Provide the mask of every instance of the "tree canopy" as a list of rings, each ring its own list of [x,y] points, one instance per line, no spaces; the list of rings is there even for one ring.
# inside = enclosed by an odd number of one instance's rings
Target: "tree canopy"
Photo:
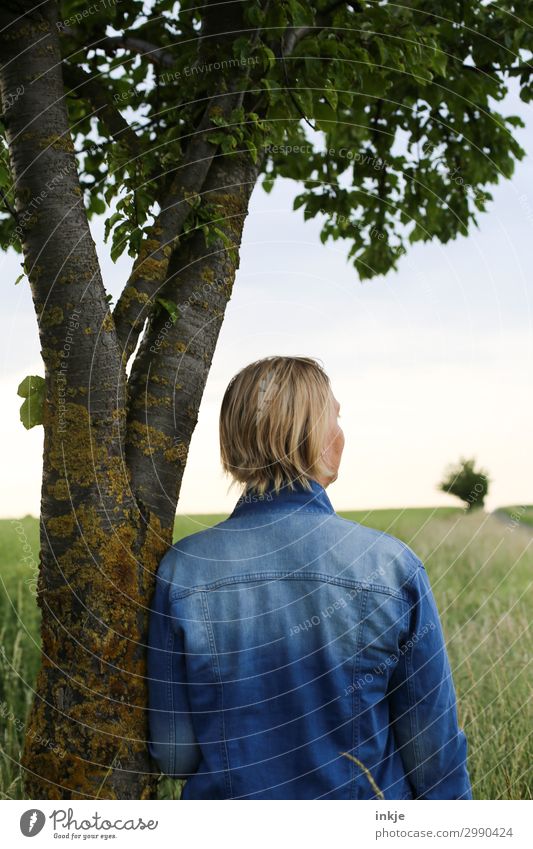
[[[262,156],[263,187],[268,191],[278,177],[292,178],[300,184],[295,206],[303,208],[305,218],[321,217],[321,240],[344,238],[361,280],[390,271],[413,242],[435,238],[443,242],[465,233],[491,199],[489,187],[510,174],[524,152],[512,134],[523,121],[496,109],[513,77],[518,79],[525,102],[533,96],[530,59],[532,45],[531,6],[527,1],[497,3],[452,1],[441,11],[427,0],[398,4],[386,2],[299,2],[295,0],[208,4],[154,0],[146,14],[143,0],[101,1],[89,6],[81,0],[61,2],[59,29],[70,122],[88,215],[101,215],[114,206],[105,223],[114,260],[126,249],[134,258],[139,253],[144,231],[155,218],[184,162],[184,153],[198,134],[208,102],[220,95],[220,114],[211,117],[209,140],[227,154],[246,147],[252,157]],[[217,233],[211,212],[201,206],[199,193],[193,185],[183,239],[198,227]],[[2,242],[21,250],[14,217],[5,209],[1,221]],[[205,27],[206,11],[215,5],[226,24],[226,34]],[[0,182],[8,206],[12,188],[5,155]],[[247,92],[235,108],[224,107],[228,91]],[[205,42],[199,61],[199,42]]]
[[[489,489],[491,481],[486,468],[476,468],[476,462],[474,458],[461,458],[456,465],[450,465],[438,487],[442,491],[453,495],[464,501],[467,509],[482,508]]]

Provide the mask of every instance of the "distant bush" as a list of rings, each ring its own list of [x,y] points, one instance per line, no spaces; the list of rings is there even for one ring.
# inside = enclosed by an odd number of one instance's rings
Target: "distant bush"
[[[490,479],[486,470],[475,468],[475,460],[461,458],[457,465],[448,467],[444,478],[438,486],[440,490],[456,496],[465,502],[467,509],[482,508],[489,489]]]

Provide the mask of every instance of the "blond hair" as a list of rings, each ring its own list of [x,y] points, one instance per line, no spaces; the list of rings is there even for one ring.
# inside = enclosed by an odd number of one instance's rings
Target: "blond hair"
[[[308,479],[324,473],[329,476],[333,473],[325,464],[322,458],[327,436],[333,399],[329,378],[322,367],[315,359],[306,357],[272,356],[248,364],[232,378],[225,392],[221,407],[219,428],[221,460],[224,471],[233,477],[233,483],[239,482],[245,484],[245,491],[252,488],[262,495],[271,484],[277,493],[283,484],[293,491],[297,480],[308,490],[312,490]]]

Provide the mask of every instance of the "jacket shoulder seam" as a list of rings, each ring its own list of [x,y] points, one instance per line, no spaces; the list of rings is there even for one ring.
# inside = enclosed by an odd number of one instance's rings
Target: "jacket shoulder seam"
[[[241,583],[247,583],[260,580],[311,580],[334,584],[340,586],[345,586],[361,590],[370,590],[392,596],[406,604],[410,603],[404,592],[385,585],[334,576],[316,572],[284,572],[280,570],[270,570],[229,576],[184,589],[178,588],[170,591],[169,602],[197,593],[209,591],[223,586]]]

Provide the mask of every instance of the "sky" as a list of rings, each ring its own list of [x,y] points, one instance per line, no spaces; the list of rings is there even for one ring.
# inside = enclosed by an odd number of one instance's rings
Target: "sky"
[[[327,490],[335,510],[364,510],[460,504],[436,488],[447,466],[463,456],[473,456],[492,478],[486,508],[533,503],[533,392],[532,254],[533,250],[533,118],[530,107],[511,94],[497,109],[503,114],[520,114],[528,126],[514,131],[526,154],[511,179],[489,188],[494,198],[469,235],[447,243],[416,244],[399,260],[399,271],[362,283],[347,258],[348,242],[320,243],[318,221],[304,222],[302,211],[291,208],[299,187],[290,180],[279,181],[269,195],[256,186],[245,226],[240,266],[219,338],[190,448],[177,513],[230,513],[240,493],[220,470],[218,419],[223,393],[232,375],[248,363],[271,354],[313,356],[320,360],[330,377],[334,394],[342,405],[340,423],[347,439],[338,478]],[[10,250],[0,254],[3,294],[0,321],[0,393],[2,413],[0,518],[39,514],[43,434],[42,426],[26,431],[18,417],[22,399],[16,394],[19,383],[28,374],[44,374],[35,315],[27,279],[15,286],[22,258]],[[90,222],[108,291],[117,299],[133,262],[126,254],[114,265],[103,239],[104,217]]]

